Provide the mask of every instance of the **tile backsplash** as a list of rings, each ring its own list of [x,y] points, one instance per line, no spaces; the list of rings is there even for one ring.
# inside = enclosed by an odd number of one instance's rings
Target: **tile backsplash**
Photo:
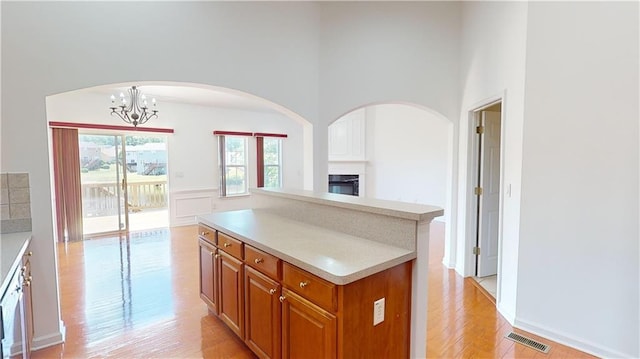
[[[29,177],[28,173],[0,173],[0,210],[1,220],[0,233],[7,233],[31,231],[32,227],[31,214]]]

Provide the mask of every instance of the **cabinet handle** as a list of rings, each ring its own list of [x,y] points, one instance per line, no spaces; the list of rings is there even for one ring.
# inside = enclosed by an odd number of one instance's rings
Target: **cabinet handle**
[[[270,289],[269,291],[270,295],[271,295],[275,294],[276,290],[277,289]]]
[[[213,257],[214,254],[215,253],[210,251],[210,255],[212,255]]]
[[[300,288],[305,288],[308,284],[309,286],[309,282],[307,281],[303,281],[299,283]]]
[[[265,261],[261,258],[257,258],[254,260],[255,264],[259,264]]]
[[[202,233],[201,231],[201,235],[204,236],[208,235],[210,233],[208,232],[203,231]]]
[[[231,244],[229,243],[224,243],[224,245],[222,245],[226,248],[231,247]]]
[[[279,299],[279,300],[282,304],[286,298],[285,296],[280,296]]]
[[[31,252],[30,250],[27,254],[27,256],[31,257],[33,254],[32,250]]]
[[[218,259],[220,256],[220,254],[215,254],[214,257],[216,259]]]

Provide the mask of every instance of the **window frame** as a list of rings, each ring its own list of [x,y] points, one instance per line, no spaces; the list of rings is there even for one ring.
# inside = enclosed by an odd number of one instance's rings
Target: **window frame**
[[[219,174],[220,179],[219,192],[220,197],[226,197],[243,196],[249,194],[249,146],[247,137],[252,135],[252,133],[219,131],[214,131],[214,135],[218,136],[218,148]],[[234,164],[227,164],[227,138],[238,138],[242,139],[243,145],[243,156],[244,162],[242,165]],[[228,168],[240,168],[244,169],[244,191],[237,193],[229,193],[227,174]]]
[[[257,188],[277,188],[282,187],[283,182],[282,161],[282,153],[283,143],[282,138],[286,138],[289,137],[285,134],[261,133],[255,133],[257,153]],[[265,164],[264,147],[264,138],[267,137],[278,140],[278,165],[269,164]],[[273,167],[278,166],[278,186],[274,187],[265,187],[265,175],[267,167]]]

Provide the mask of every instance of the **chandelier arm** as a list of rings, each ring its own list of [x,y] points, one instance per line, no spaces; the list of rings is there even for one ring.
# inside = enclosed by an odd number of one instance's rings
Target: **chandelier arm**
[[[145,112],[145,115],[142,120],[138,120],[139,124],[143,124],[150,120],[154,118],[158,118],[157,112],[150,115],[149,114],[148,112]]]
[[[114,114],[116,115],[122,120],[127,123],[131,124],[131,121],[126,114],[126,112],[124,115],[118,112],[114,109],[112,107],[112,111],[111,113],[112,117]]]

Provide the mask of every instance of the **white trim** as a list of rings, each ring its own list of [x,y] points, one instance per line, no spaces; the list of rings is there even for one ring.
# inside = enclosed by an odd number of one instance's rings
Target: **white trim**
[[[460,269],[464,277],[475,275],[474,271],[475,267],[475,256],[471,250],[475,245],[475,239],[477,219],[477,199],[473,192],[476,177],[478,168],[477,137],[474,130],[477,118],[476,114],[480,111],[498,103],[502,103],[501,115],[500,166],[500,181],[498,239],[498,267],[497,271],[499,284],[502,264],[503,219],[504,211],[504,159],[506,138],[505,126],[506,128],[505,109],[506,90],[501,93],[490,97],[471,106],[467,112],[468,129],[467,138],[468,143],[467,154],[467,172],[465,188],[466,196],[465,211],[464,258],[463,267]],[[497,302],[500,298],[500,284],[497,287]]]
[[[497,298],[496,301],[497,303],[496,308],[501,315],[513,326],[514,326],[515,320],[515,313],[513,313],[502,306],[500,301]]]
[[[171,191],[170,194],[171,196],[178,195],[185,195],[197,193],[198,194],[204,192],[214,192],[218,193],[219,189],[218,187],[214,187],[210,188],[194,189],[187,190],[183,190]]]
[[[410,358],[426,358],[427,325],[428,279],[428,258],[430,229],[430,221],[417,222],[416,235],[416,258],[413,262],[412,269],[412,285],[410,343]]]
[[[622,353],[610,348],[593,344],[593,341],[576,337],[570,334],[547,327],[540,324],[517,318],[516,317],[514,327],[515,327],[564,345],[580,350],[598,357],[613,358],[632,358],[636,355]]]
[[[55,345],[64,343],[66,336],[66,328],[63,321],[61,320],[59,325],[60,331],[56,333],[50,334],[45,336],[35,337],[33,338],[32,347],[31,346],[32,351],[38,350]]]

